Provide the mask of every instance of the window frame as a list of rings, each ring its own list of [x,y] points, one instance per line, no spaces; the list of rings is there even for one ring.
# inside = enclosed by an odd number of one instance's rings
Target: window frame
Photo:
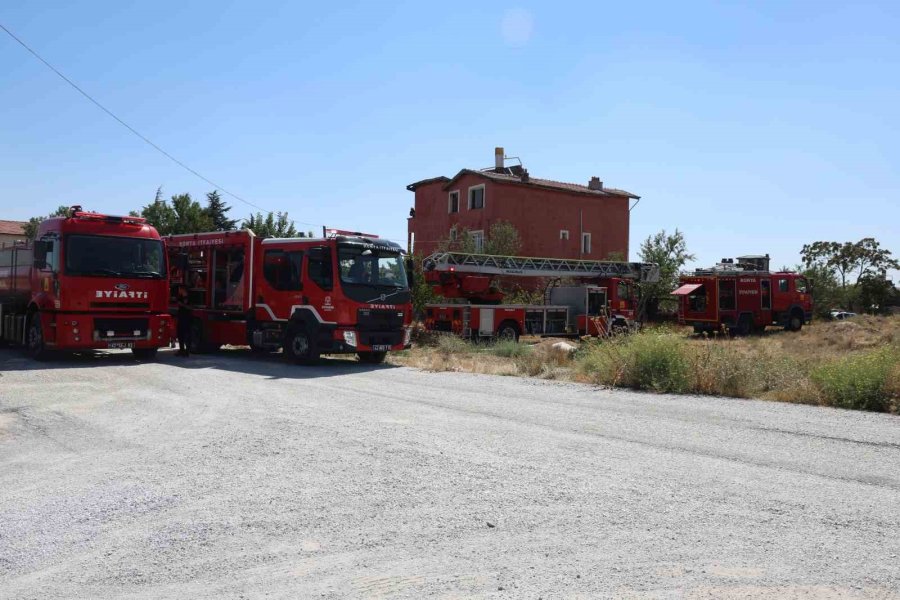
[[[460,211],[460,190],[456,189],[458,190],[453,190],[448,193],[448,214],[458,214]],[[454,194],[456,198],[456,210],[453,210],[453,204]]]
[[[581,237],[581,255],[588,255],[592,253],[592,236],[590,232],[582,232]],[[586,240],[587,244],[584,244]]]
[[[480,184],[468,187],[467,200],[467,206],[468,210],[481,210],[485,208],[486,204],[486,193],[485,184]],[[480,189],[482,191],[481,198],[481,207],[474,207],[473,196],[473,192]]]
[[[265,249],[263,257],[263,278],[272,289],[276,291],[301,291],[303,288],[303,268],[305,253],[303,250],[290,250],[282,248]],[[287,262],[289,268],[295,266],[294,259],[295,256],[299,259],[297,265],[298,270],[296,281],[296,287],[282,287],[282,283],[277,278],[274,282],[269,278],[269,274],[266,270],[266,258],[279,252]]]
[[[469,235],[472,237],[474,246],[474,253],[479,254],[484,251],[484,247],[485,239],[484,230],[472,230],[474,231],[469,231]]]
[[[570,239],[570,235],[569,230],[565,229],[561,229],[559,235],[559,239],[562,241],[569,241]]]

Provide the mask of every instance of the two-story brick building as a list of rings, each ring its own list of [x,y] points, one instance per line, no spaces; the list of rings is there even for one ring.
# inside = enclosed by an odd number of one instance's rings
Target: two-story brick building
[[[414,207],[408,220],[409,247],[417,253],[428,254],[436,250],[441,243],[465,228],[473,237],[477,247],[483,244],[492,224],[498,221],[508,221],[518,230],[522,243],[521,255],[566,258],[602,259],[610,257],[629,258],[629,218],[632,201],[637,201],[639,196],[623,190],[605,187],[598,177],[592,177],[586,185],[534,178],[521,166],[506,167],[502,147],[495,151],[495,166],[487,170],[463,169],[451,178],[443,176],[418,181],[407,186],[415,195]]]

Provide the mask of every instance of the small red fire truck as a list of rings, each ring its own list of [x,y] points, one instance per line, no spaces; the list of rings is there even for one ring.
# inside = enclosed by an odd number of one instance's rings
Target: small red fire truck
[[[249,345],[252,349],[274,351],[282,347],[287,358],[299,363],[311,363],[321,354],[356,353],[362,362],[381,363],[388,352],[409,347],[412,315],[407,268],[399,245],[372,237],[333,235],[326,238],[261,239],[248,230],[171,235],[165,238],[170,268],[171,301],[174,308],[181,290],[187,290],[187,304],[191,307],[193,351],[212,351],[223,345]]]
[[[67,216],[41,221],[35,241],[0,247],[0,340],[25,346],[30,356],[39,359],[56,350],[76,351],[93,349],[128,348],[139,358],[153,358],[158,348],[170,345],[171,319],[168,313],[168,290],[163,246],[157,231],[141,218],[110,216],[86,212],[76,205]]]
[[[659,273],[657,265],[645,263],[497,256],[450,252],[440,252],[427,257],[423,263],[426,279],[439,295],[455,301],[425,305],[425,326],[427,330],[452,332],[468,339],[496,338],[517,340],[520,335],[581,335],[602,336],[634,328],[637,323],[637,303],[636,282],[658,281]],[[500,304],[504,295],[495,279],[499,276],[548,278],[554,283],[546,288],[545,304],[531,305]],[[562,278],[570,278],[583,282],[576,285],[557,285]]]
[[[800,274],[793,272],[770,272],[769,267],[769,255],[761,256],[745,256],[734,259],[724,259],[714,267],[696,270],[694,274],[680,277],[680,287],[672,293],[679,298],[679,322],[692,326],[697,333],[726,329],[733,334],[742,335],[763,331],[768,325],[776,325],[792,331],[798,331],[812,319],[813,305],[809,282]]]

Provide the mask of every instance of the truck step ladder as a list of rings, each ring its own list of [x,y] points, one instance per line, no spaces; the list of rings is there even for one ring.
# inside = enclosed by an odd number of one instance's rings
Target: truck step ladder
[[[465,306],[463,309],[462,332],[462,336],[465,340],[471,337],[471,306]]]

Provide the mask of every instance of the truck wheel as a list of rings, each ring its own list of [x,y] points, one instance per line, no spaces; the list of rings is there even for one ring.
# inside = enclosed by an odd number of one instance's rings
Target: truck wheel
[[[802,328],[804,323],[803,315],[799,312],[795,311],[790,314],[788,321],[787,330],[792,331],[799,332]]]
[[[156,358],[158,349],[156,348],[132,348],[132,352],[134,356],[137,360],[153,360]]]
[[[189,352],[193,354],[202,354],[215,352],[219,350],[221,346],[217,344],[210,343],[204,339],[204,329],[202,321],[198,318],[194,318],[191,322],[191,331]]]
[[[29,321],[27,339],[26,351],[29,356],[35,360],[45,360],[48,356],[48,352],[46,349],[43,338],[40,314],[36,312],[31,315]]]
[[[518,329],[514,323],[508,321],[501,324],[497,334],[497,338],[502,341],[510,341],[517,342],[519,338],[519,333]]]
[[[308,364],[318,359],[318,355],[314,347],[314,343],[313,339],[305,329],[301,327],[297,328],[289,329],[285,337],[284,346],[284,353],[286,358],[298,364]]]
[[[368,364],[382,364],[385,360],[387,352],[382,351],[378,352],[358,352],[357,355],[360,362]]]
[[[739,336],[747,336],[752,332],[753,326],[752,317],[749,315],[742,315],[739,319],[737,328],[736,329],[736,334]]]

